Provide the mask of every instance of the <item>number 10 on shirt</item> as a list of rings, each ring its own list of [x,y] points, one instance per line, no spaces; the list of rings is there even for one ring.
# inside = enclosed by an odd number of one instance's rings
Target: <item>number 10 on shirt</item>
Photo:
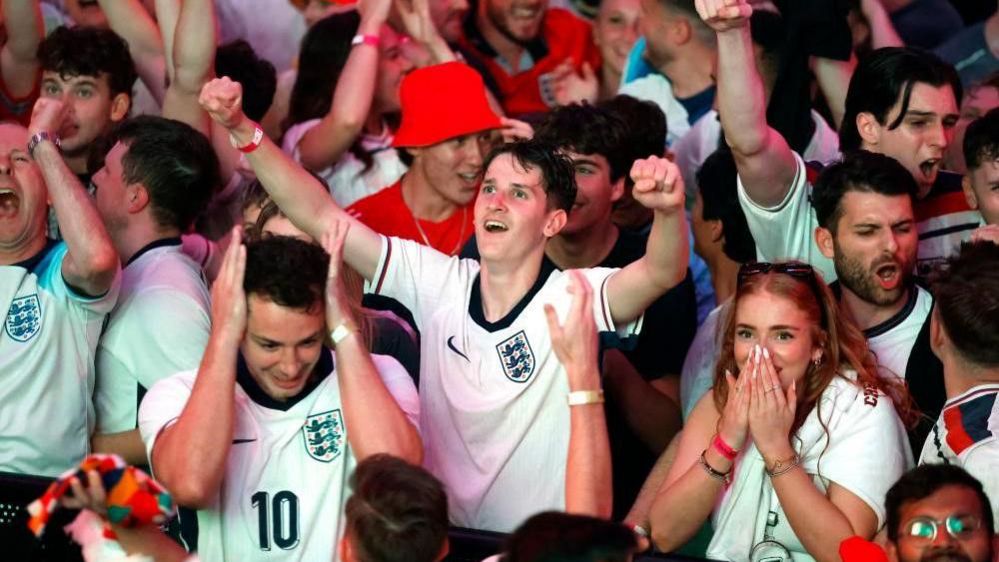
[[[251,496],[252,505],[258,512],[259,545],[261,550],[271,551],[271,543],[284,550],[294,549],[299,544],[299,516],[298,497],[292,492],[285,490],[275,494],[271,501],[269,492],[259,491]]]

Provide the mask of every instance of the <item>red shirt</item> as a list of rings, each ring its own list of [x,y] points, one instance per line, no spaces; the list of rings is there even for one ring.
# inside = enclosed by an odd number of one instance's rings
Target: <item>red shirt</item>
[[[564,9],[552,8],[546,11],[539,38],[527,45],[526,58],[533,61],[533,65],[513,75],[508,73],[508,65],[485,40],[473,25],[474,17],[470,18],[459,44],[464,54],[475,58],[477,63],[472,66],[484,67],[490,76],[486,77],[487,84],[491,82],[499,89],[499,96],[505,112],[512,117],[548,111],[556,105],[549,74],[566,59],[571,57],[575,69],[579,72],[583,62],[588,62],[596,72],[600,62],[599,53],[592,41],[591,25]]]
[[[347,212],[375,231],[383,235],[397,237],[428,245],[447,255],[457,255],[474,232],[473,202],[457,210],[446,219],[439,222],[417,220],[402,198],[401,179],[391,186],[358,201],[347,208]]]

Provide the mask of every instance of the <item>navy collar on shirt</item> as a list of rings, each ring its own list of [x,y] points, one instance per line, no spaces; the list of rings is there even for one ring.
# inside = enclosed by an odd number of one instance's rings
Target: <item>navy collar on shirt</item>
[[[136,252],[126,263],[125,267],[129,266],[145,253],[157,248],[169,246],[178,246],[182,245],[182,238],[178,236],[176,237],[172,237],[162,238],[149,243]]]
[[[545,284],[552,273],[559,268],[548,258],[544,256],[537,279],[530,289],[521,299],[513,309],[502,318],[495,322],[490,322],[486,319],[482,305],[480,282],[480,276],[476,275],[471,292],[469,306],[469,314],[473,321],[488,332],[495,332],[509,327]]]
[[[884,334],[892,330],[905,321],[915,308],[918,296],[919,286],[915,283],[911,283],[909,290],[909,295],[906,303],[896,314],[882,322],[863,331],[865,338],[870,339]],[[841,283],[837,280],[830,284],[829,286],[837,300],[840,300],[842,292]]]
[[[316,365],[310,378],[299,394],[284,401],[276,400],[266,393],[257,383],[249,371],[242,353],[238,354],[237,363],[236,382],[240,385],[251,400],[266,408],[283,411],[287,411],[311,393],[326,378],[332,373],[334,366],[332,351],[324,347],[321,352],[319,361]]]
[[[14,267],[20,267],[32,272],[55,247],[59,243],[55,240],[47,239],[45,246],[36,254],[20,262],[9,264]]]

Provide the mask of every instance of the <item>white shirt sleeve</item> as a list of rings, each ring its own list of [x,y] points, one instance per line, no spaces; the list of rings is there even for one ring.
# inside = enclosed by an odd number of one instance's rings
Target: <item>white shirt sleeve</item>
[[[104,315],[110,312],[116,303],[121,281],[121,269],[119,265],[112,285],[103,295],[95,296],[82,295],[78,293],[66,283],[62,271],[65,258],[68,252],[68,248],[64,242],[60,242],[57,248],[52,250],[52,265],[39,274],[39,285],[48,287],[52,293],[61,297],[67,297],[69,302],[74,303],[89,313],[99,315]]]
[[[964,469],[981,482],[985,492],[990,501],[994,520],[999,519],[999,469],[999,439],[994,437],[975,445],[960,457],[961,465]]]
[[[411,424],[419,431],[419,421],[420,403],[417,390],[412,378],[398,360],[390,356],[377,354],[372,354],[371,358],[386,388],[393,397]]]
[[[799,260],[810,264],[821,272],[827,284],[834,281],[836,276],[832,261],[820,252],[815,242],[814,231],[819,224],[809,199],[811,186],[808,182],[805,164],[798,154],[794,153],[797,169],[792,183],[784,200],[774,207],[764,207],[753,201],[747,193],[740,176],[737,185],[738,198],[755,241],[759,261]]]
[[[713,385],[717,357],[720,350],[717,335],[719,325],[726,317],[728,301],[712,311],[707,317],[704,323],[699,327],[689,348],[681,370],[680,396],[683,418],[687,419],[694,407]]]
[[[168,377],[153,385],[145,395],[139,409],[138,427],[152,468],[152,453],[156,440],[164,429],[176,422],[179,418],[191,394],[197,371],[189,371]]]

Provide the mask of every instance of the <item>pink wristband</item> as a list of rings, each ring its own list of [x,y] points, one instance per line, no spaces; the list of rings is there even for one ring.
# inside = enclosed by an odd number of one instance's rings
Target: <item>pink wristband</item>
[[[361,44],[373,46],[377,48],[380,44],[380,35],[364,34],[356,34],[352,39],[351,44],[352,46],[363,45]]]
[[[730,446],[716,433],[712,441],[712,447],[719,453],[728,460],[732,461],[736,458],[738,451]]]

